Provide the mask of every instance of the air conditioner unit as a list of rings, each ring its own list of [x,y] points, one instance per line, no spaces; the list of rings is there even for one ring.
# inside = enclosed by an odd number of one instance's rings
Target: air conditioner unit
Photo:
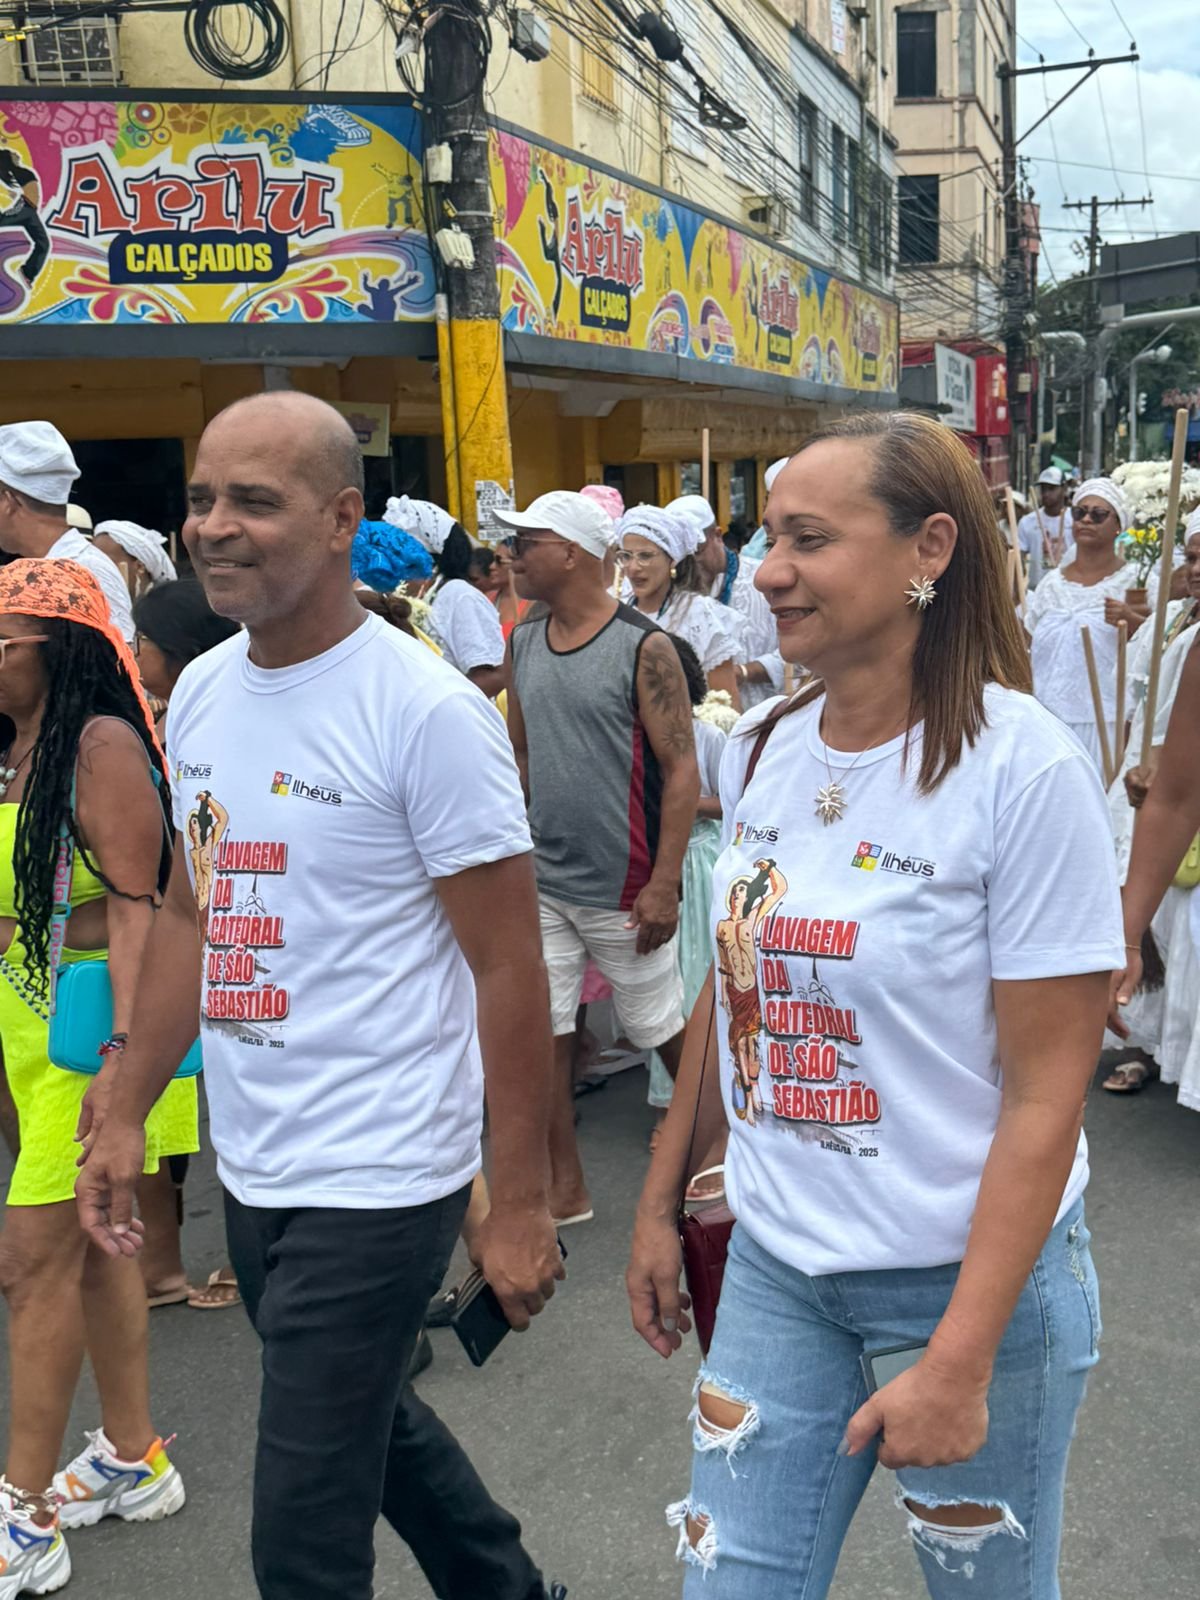
[[[108,16],[58,20],[53,11],[28,14],[23,43],[23,65],[27,81],[40,85],[112,85],[120,82],[117,20]]]
[[[745,200],[745,213],[748,221],[753,225],[762,229],[773,237],[782,237],[788,232],[788,210],[786,201],[778,195],[751,195]]]

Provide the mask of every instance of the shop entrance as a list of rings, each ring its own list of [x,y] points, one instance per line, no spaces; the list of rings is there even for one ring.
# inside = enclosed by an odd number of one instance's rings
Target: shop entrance
[[[184,448],[181,439],[157,439],[72,441],[71,447],[81,471],[71,498],[89,512],[94,524],[109,519],[127,520],[166,533],[171,546],[179,545],[178,536],[186,516],[186,474]]]

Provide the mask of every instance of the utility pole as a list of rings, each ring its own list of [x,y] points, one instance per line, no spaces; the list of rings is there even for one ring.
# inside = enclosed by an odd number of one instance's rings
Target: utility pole
[[[1094,194],[1089,201],[1063,202],[1063,210],[1089,210],[1089,228],[1086,240],[1088,251],[1088,293],[1085,332],[1089,342],[1094,347],[1100,332],[1099,253],[1102,240],[1099,227],[1101,209],[1119,209],[1131,206],[1144,207],[1152,203],[1151,198],[1102,200]],[[1098,363],[1094,361],[1087,366],[1081,387],[1080,450],[1089,474],[1101,472],[1103,468],[1103,409],[1098,391],[1101,371]]]
[[[512,504],[513,467],[495,249],[488,124],[484,101],[487,23],[482,11],[463,5],[434,12],[425,35],[426,64],[423,103],[428,145],[448,145],[452,162],[449,180],[433,186],[434,214],[429,220],[432,233],[450,229],[458,257],[443,268],[445,291],[438,304],[439,365],[443,399],[448,508],[472,534],[487,538],[499,533],[489,514],[496,505]]]
[[[1024,487],[1028,457],[1029,409],[1028,336],[1034,324],[1028,248],[1024,237],[1022,202],[1018,186],[1018,147],[1103,66],[1140,59],[1133,47],[1126,55],[1099,59],[1092,54],[1083,60],[1018,68],[1005,61],[998,66],[1002,122],[1002,174],[1005,230],[1005,258],[1003,282],[1005,348],[1011,429],[1009,478],[1015,487]],[[1016,134],[1016,80],[1023,76],[1078,70],[1083,74],[1023,135]]]

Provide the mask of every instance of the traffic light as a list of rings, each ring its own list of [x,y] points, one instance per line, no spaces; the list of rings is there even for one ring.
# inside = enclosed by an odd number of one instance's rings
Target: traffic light
[[[1146,391],[1139,391],[1137,398],[1137,415],[1142,416],[1145,414],[1147,405],[1147,395]]]

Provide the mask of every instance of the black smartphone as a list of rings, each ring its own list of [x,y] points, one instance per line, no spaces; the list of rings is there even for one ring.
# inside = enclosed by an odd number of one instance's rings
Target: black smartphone
[[[450,1323],[472,1363],[481,1368],[510,1330],[511,1326],[493,1289],[476,1268],[455,1292],[455,1307]],[[558,1245],[562,1259],[566,1260],[567,1250],[560,1237]]]
[[[872,1394],[905,1371],[918,1363],[928,1346],[928,1341],[922,1343],[896,1346],[873,1351],[865,1351],[860,1358],[860,1362],[868,1394]]]

